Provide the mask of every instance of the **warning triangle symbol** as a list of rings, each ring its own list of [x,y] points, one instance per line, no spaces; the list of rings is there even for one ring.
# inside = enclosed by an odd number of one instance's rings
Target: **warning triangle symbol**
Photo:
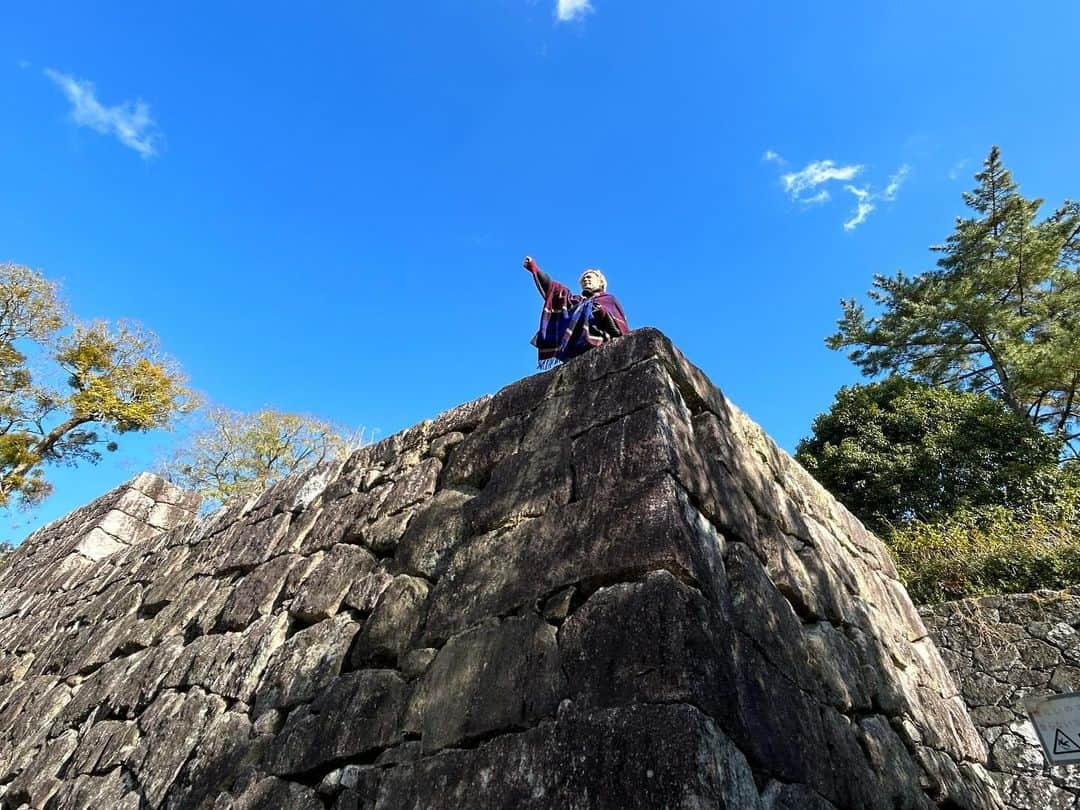
[[[1080,746],[1071,738],[1059,729],[1055,729],[1054,754],[1076,754],[1080,753]]]

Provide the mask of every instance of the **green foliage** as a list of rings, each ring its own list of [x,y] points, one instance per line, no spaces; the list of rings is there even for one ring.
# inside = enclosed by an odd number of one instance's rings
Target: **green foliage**
[[[1076,497],[1074,493],[1056,502],[1019,509],[1000,507],[966,508],[933,523],[915,522],[891,531],[884,537],[895,557],[900,575],[916,604],[990,594],[1030,592],[1041,589],[1061,589],[1080,583],[1080,525],[1078,521]]]
[[[940,519],[960,509],[997,505],[1018,507],[1054,496],[1059,483],[1059,443],[987,395],[937,388],[895,375],[883,381],[841,388],[830,410],[814,419],[812,435],[799,443],[795,458],[867,525],[882,533],[893,524]]]
[[[977,187],[963,196],[971,215],[958,219],[945,244],[931,249],[940,254],[935,269],[915,275],[875,276],[869,296],[873,314],[853,299],[843,301],[837,332],[826,341],[832,349],[846,349],[865,375],[900,374],[882,382],[840,390],[833,408],[814,423],[814,434],[799,445],[798,458],[836,495],[879,532],[895,554],[902,577],[917,602],[1069,586],[1080,582],[1080,492],[1075,471],[1080,447],[1080,205],[1069,200],[1040,220],[1043,200],[1024,198],[994,146],[976,177]]]
[[[324,461],[343,458],[361,443],[361,433],[347,431],[330,423],[312,417],[266,409],[253,413],[242,413],[219,407],[206,409],[203,424],[164,466],[163,473],[175,483],[202,495],[206,504],[213,505],[258,494],[270,485],[291,473],[309,468]]]
[[[78,324],[59,300],[56,286],[25,266],[0,263],[0,507],[36,504],[52,490],[44,471],[48,465],[99,461],[101,449],[117,448],[110,435],[168,427],[176,415],[191,410],[194,398],[177,366],[160,354],[155,336],[133,324]]]
[[[894,278],[877,274],[869,296],[881,311],[872,317],[853,299],[844,301],[838,332],[827,340],[832,349],[850,349],[849,356],[869,377],[886,372],[906,373],[929,384],[989,394],[1002,402],[1015,414],[1058,436],[1072,455],[1080,451],[1070,443],[1080,438],[1080,207],[1068,200],[1046,219],[1036,220],[1043,200],[1023,198],[994,146],[977,178],[978,186],[963,197],[974,216],[958,220],[945,245],[932,248],[942,254],[935,269],[910,278],[899,271]]]

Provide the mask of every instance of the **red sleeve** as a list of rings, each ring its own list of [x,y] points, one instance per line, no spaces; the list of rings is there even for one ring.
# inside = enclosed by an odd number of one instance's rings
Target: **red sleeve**
[[[528,268],[530,271],[539,291],[541,296],[546,300],[551,283],[551,279],[549,275],[540,269],[536,263],[532,262]]]

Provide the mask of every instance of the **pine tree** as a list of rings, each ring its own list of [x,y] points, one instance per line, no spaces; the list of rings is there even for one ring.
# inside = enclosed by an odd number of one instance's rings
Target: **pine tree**
[[[849,356],[868,377],[884,373],[905,373],[929,384],[989,394],[1059,439],[1071,455],[1080,455],[1074,443],[1080,436],[1080,208],[1069,200],[1043,221],[1037,217],[1044,200],[1023,198],[995,145],[976,177],[977,187],[963,196],[974,216],[958,219],[945,244],[931,249],[941,254],[936,269],[909,278],[899,271],[894,277],[876,275],[869,295],[881,313],[868,317],[863,306],[852,299],[842,301],[843,312],[838,331],[826,341],[832,349],[849,348]]]

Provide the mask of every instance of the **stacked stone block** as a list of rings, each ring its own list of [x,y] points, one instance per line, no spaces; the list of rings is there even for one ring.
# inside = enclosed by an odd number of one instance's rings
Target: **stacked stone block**
[[[285,480],[258,497],[112,552],[74,574],[22,559],[0,576],[0,599],[7,605],[0,671],[0,802],[5,807],[91,808],[553,808],[993,808],[1000,803],[982,764],[986,753],[954,684],[881,545],[654,330],[641,330],[548,373],[536,375],[355,453],[348,461]],[[82,542],[75,518],[47,531],[61,545]],[[63,580],[63,587],[24,588],[25,577]]]

